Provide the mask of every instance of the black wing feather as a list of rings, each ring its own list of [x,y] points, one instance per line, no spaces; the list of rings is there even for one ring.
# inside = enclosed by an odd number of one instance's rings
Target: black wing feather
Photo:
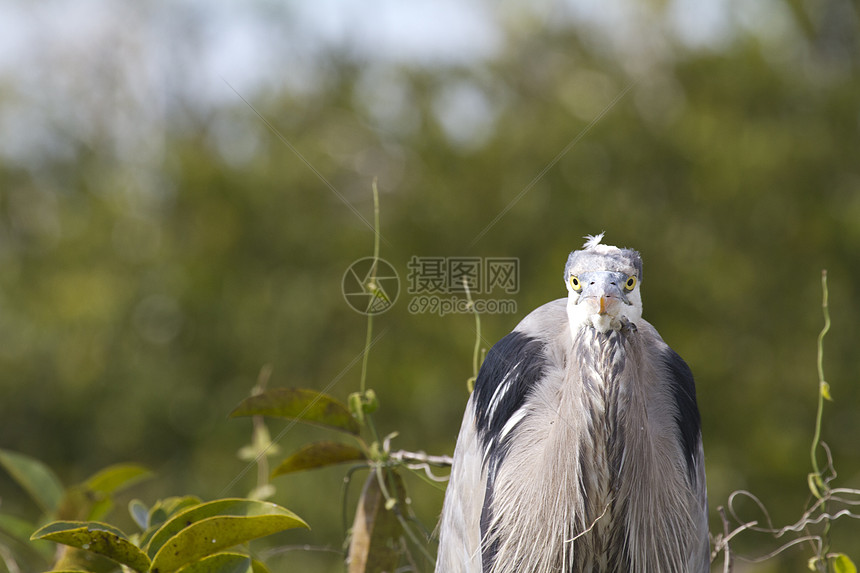
[[[695,384],[692,372],[684,360],[675,352],[669,348],[664,355],[664,364],[669,375],[668,379],[676,406],[675,420],[677,424],[683,452],[687,464],[690,483],[694,484],[696,480],[696,470],[695,466],[701,432],[701,419],[697,405]]]
[[[490,349],[480,370],[475,385],[473,397],[477,428],[481,444],[485,451],[498,445],[498,439],[505,425],[512,415],[523,405],[531,390],[543,374],[546,361],[543,341],[515,330],[500,340]]]
[[[492,519],[492,504],[496,471],[505,455],[505,445],[501,434],[507,422],[525,403],[533,387],[542,378],[546,362],[543,341],[514,330],[495,344],[488,353],[478,375],[472,399],[475,413],[479,441],[484,454],[484,461],[488,466],[487,482],[481,516],[481,538],[486,540]],[[482,546],[483,571],[490,571],[497,551],[496,543]]]

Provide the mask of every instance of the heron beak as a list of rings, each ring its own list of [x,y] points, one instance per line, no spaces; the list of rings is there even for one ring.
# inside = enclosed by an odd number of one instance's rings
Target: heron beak
[[[607,313],[606,306],[606,297],[602,294],[599,299],[599,310],[598,314],[603,315]]]

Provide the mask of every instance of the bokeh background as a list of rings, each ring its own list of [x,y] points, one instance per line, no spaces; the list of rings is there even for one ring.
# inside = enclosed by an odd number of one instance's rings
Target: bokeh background
[[[483,315],[481,336],[490,344],[508,332],[530,309],[565,294],[561,274],[567,254],[588,234],[606,231],[606,242],[638,249],[644,258],[644,314],[691,366],[696,376],[704,431],[713,529],[721,528],[715,511],[735,489],[749,488],[767,504],[777,525],[793,523],[803,511],[817,394],[816,337],[822,326],[820,270],[828,269],[833,327],[825,343],[825,368],[835,401],[826,407],[823,437],[832,449],[841,487],[860,487],[858,349],[860,322],[860,12],[851,0],[737,0],[343,1],[6,2],[0,11],[0,445],[48,462],[67,484],[82,480],[107,464],[135,460],[158,474],[132,493],[148,503],[169,495],[245,495],[257,478],[235,454],[251,437],[251,422],[226,416],[251,390],[263,366],[272,365],[271,385],[326,389],[341,400],[357,389],[367,320],[345,302],[340,285],[350,263],[373,252],[371,181],[379,178],[382,255],[401,276],[401,297],[373,326],[380,339],[371,351],[367,382],[380,396],[379,432],[399,432],[393,447],[451,454],[467,394],[475,332],[472,315],[409,313],[408,262],[417,257],[516,257],[521,265],[515,312]],[[270,538],[272,570],[341,571],[343,467],[275,479],[277,501],[307,518],[313,529]],[[410,497],[429,528],[441,509],[442,492],[412,479]],[[10,478],[1,475],[2,510],[30,517],[37,512]],[[843,519],[834,528],[836,547],[860,561],[860,527]],[[804,570],[808,553],[798,547],[769,562],[737,570]],[[284,453],[330,433],[295,426],[277,441]],[[737,545],[750,558],[769,552],[778,543],[750,535]],[[349,490],[353,500],[362,480],[360,473]],[[286,425],[271,421],[274,436]]]

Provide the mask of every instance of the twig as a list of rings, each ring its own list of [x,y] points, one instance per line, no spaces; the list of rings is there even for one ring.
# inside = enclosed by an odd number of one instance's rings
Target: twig
[[[429,464],[441,467],[450,467],[453,462],[453,457],[442,455],[430,455],[423,452],[411,452],[403,450],[395,451],[390,453],[390,458],[396,461],[403,462],[415,462]]]

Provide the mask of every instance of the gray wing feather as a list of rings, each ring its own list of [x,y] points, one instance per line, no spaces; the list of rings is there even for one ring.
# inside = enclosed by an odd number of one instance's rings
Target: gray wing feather
[[[688,564],[689,571],[699,573],[706,573],[710,571],[710,544],[708,518],[708,505],[703,446],[700,434],[698,442],[698,446],[695,463],[696,467],[696,479],[695,488],[697,507],[693,509],[692,513],[695,517],[696,532]]]
[[[449,484],[457,484],[457,487],[449,487],[446,493],[440,525],[440,540],[435,573],[481,573],[480,521],[486,484],[486,473],[483,466],[476,428],[473,402],[470,397],[457,441]]]

